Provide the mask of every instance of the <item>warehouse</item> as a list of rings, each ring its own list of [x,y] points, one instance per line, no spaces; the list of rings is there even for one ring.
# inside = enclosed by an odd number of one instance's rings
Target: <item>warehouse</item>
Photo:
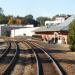
[[[18,36],[31,36],[35,34],[33,31],[34,30],[40,27],[23,27],[25,26],[17,27],[19,26],[15,27],[14,29],[14,26],[11,30],[11,36],[10,34],[11,37]]]
[[[6,35],[11,37],[18,36],[25,36],[23,35],[27,36],[31,36],[35,34],[33,31],[34,30],[40,27],[33,27],[33,25],[24,25],[26,26],[18,25],[20,26],[14,25],[8,25],[2,24],[4,25],[0,25],[0,36],[6,36]]]

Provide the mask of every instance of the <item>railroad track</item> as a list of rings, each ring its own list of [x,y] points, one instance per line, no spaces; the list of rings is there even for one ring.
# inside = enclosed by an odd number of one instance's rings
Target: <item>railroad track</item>
[[[3,50],[5,51],[1,54],[0,59],[0,75],[9,75],[11,71],[15,64],[18,57],[19,52],[17,43],[13,42],[11,43],[10,41],[6,50]],[[14,44],[15,48],[13,50],[12,48],[12,44]]]
[[[60,69],[54,60],[50,55],[49,56],[47,52],[46,54],[46,51],[41,47],[37,44],[33,42],[28,41],[24,41],[32,47],[32,51],[34,54],[36,61],[35,65],[34,66],[35,72],[34,70],[35,74],[33,75],[65,75]],[[5,74],[5,75],[9,75],[7,74],[9,73]],[[15,75],[16,75],[16,74],[15,73]]]
[[[10,42],[7,42],[7,46],[6,49],[2,50],[0,50],[0,62],[8,52],[11,45]]]
[[[33,50],[35,57],[37,66],[36,70],[38,70],[34,72],[37,72],[37,75],[65,75],[63,71],[61,71],[61,70],[57,64],[56,63],[54,59],[41,47],[37,44],[33,42],[26,41],[29,45],[30,43],[30,45],[33,49]]]

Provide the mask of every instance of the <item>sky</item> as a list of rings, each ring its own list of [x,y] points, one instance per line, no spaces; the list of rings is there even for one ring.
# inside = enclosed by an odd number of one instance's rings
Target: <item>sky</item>
[[[0,0],[0,7],[4,10],[4,14],[7,15],[19,16],[23,16],[23,17],[27,15],[32,14],[35,18],[41,16],[47,17],[45,16],[50,17],[51,17],[57,14],[75,14],[75,0]]]

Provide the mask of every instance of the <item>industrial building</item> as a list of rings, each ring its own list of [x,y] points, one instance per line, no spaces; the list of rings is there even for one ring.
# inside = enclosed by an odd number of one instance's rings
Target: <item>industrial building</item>
[[[18,36],[31,36],[35,34],[35,32],[33,32],[34,30],[38,28],[39,27],[25,27],[21,26],[23,27],[19,27],[11,29],[11,36],[10,34],[11,37]]]
[[[0,36],[4,36],[9,34],[10,37],[19,36],[31,36],[35,34],[36,33],[32,31],[36,29],[40,27],[33,27],[33,25],[24,25],[26,26],[18,25],[20,26],[14,25],[7,25],[3,24],[5,25],[0,25]]]

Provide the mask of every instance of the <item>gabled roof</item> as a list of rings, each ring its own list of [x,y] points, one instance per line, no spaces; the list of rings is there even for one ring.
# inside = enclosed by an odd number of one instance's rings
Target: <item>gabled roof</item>
[[[44,26],[39,28],[34,31],[35,32],[39,32],[52,31],[62,31],[66,30],[67,31],[69,27],[69,24],[75,19],[75,15],[74,15],[70,17],[62,23],[58,25],[52,25],[48,27],[49,26]]]

